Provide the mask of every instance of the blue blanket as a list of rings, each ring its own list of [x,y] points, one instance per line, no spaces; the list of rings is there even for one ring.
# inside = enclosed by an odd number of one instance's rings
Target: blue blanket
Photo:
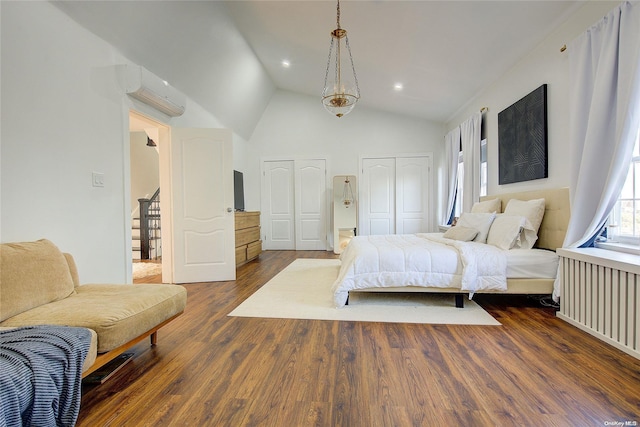
[[[0,331],[0,427],[31,426],[75,426],[80,407],[81,395],[82,367],[90,347],[91,335],[90,331],[84,328],[53,326],[33,326],[4,331]]]

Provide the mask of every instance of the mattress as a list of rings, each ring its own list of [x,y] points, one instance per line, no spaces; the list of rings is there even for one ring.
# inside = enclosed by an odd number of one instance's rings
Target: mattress
[[[515,279],[516,278],[546,278],[555,279],[557,273],[559,256],[554,252],[549,250],[539,249],[512,249],[507,252],[507,278]]]
[[[495,291],[507,291],[506,269],[507,265],[506,252],[494,246],[475,242],[463,242],[445,238],[435,233],[417,233],[419,234],[355,236],[341,255],[341,267],[337,278],[332,287],[336,306],[341,308],[346,302],[350,291],[374,288],[384,288],[409,286],[435,288],[457,288],[472,295],[476,292]]]

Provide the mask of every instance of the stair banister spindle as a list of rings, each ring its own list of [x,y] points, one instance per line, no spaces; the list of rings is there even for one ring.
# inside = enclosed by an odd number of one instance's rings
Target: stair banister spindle
[[[146,260],[150,259],[150,243],[149,220],[149,211],[150,199],[141,198],[143,199],[138,199],[140,208],[139,210],[140,214],[140,236],[141,258],[142,260]]]
[[[147,260],[159,257],[160,237],[161,230],[160,209],[160,202],[159,198],[160,190],[159,188],[150,199],[144,198],[138,199],[139,203],[140,227],[140,259]],[[155,254],[152,258],[151,253],[155,249]],[[152,246],[151,241],[157,242]]]

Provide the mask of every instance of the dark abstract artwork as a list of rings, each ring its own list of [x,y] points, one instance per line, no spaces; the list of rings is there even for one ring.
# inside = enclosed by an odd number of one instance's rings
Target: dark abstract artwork
[[[498,114],[499,178],[500,185],[544,178],[548,178],[547,137],[547,85],[544,84]]]

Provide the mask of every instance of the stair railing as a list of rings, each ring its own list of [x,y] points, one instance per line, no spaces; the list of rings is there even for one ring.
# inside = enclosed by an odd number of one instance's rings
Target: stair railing
[[[161,243],[160,208],[159,188],[150,199],[138,199],[139,203],[140,225],[140,241],[141,259],[146,260],[152,259],[152,250],[156,249],[153,258],[157,258],[161,255],[159,250]],[[156,242],[155,248],[151,243]]]

